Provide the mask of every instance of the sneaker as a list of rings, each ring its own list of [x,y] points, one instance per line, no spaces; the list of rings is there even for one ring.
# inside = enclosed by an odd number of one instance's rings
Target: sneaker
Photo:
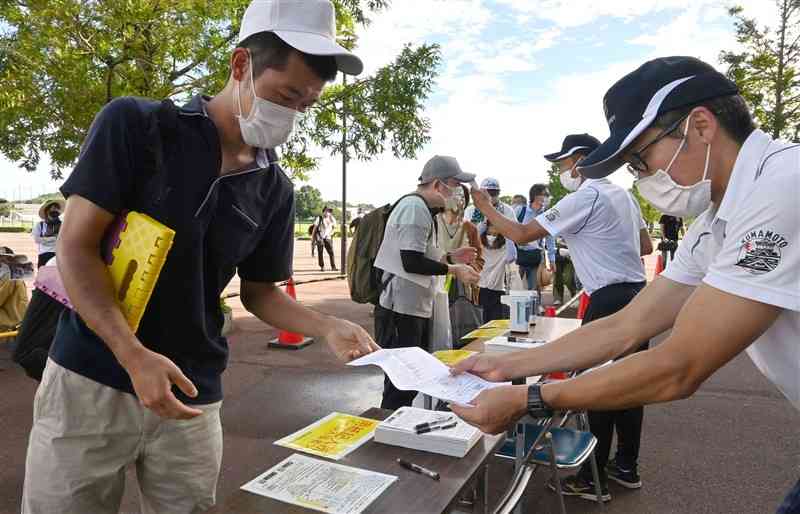
[[[606,469],[608,478],[629,489],[638,489],[642,487],[641,479],[635,467],[629,471],[618,466],[615,459],[610,460],[608,463]]]
[[[567,496],[574,496],[593,501],[597,501],[597,496],[593,482],[584,479],[577,475],[572,475],[561,480],[562,495]],[[606,502],[611,501],[611,496],[606,485],[601,485],[601,501]],[[553,491],[557,491],[552,479],[547,481],[547,487]]]

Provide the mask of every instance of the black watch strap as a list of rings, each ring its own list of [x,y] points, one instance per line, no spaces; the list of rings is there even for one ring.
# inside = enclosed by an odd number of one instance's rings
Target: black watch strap
[[[541,394],[541,384],[533,384],[528,387],[528,397],[527,406],[528,414],[535,418],[551,417],[554,412],[543,400]]]

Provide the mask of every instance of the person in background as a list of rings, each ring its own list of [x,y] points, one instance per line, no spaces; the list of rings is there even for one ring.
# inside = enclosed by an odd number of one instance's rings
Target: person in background
[[[508,306],[501,303],[501,296],[508,292],[507,279],[507,265],[513,263],[517,257],[516,247],[512,242],[505,239],[488,220],[482,225],[481,238],[485,263],[479,284],[480,288],[480,304],[483,310],[484,322],[509,318]]]
[[[32,273],[32,265],[25,255],[15,254],[9,247],[0,247],[0,332],[15,330],[22,321],[28,305],[27,289],[22,278]]]
[[[526,282],[527,290],[535,290],[540,293],[541,285],[537,283],[537,271],[546,252],[548,258],[546,264],[547,270],[551,271],[556,262],[555,243],[553,238],[548,235],[541,239],[518,245],[517,262],[522,277]],[[514,218],[520,223],[527,224],[549,207],[550,195],[547,185],[539,183],[532,186],[529,192],[530,204],[516,207]]]
[[[681,218],[665,214],[660,217],[659,223],[661,230],[661,241],[659,245],[659,249],[662,253],[663,261],[665,265],[668,261],[667,256],[669,253],[669,260],[673,260],[677,249],[681,231],[683,227],[683,222]]]
[[[323,210],[322,215],[317,218],[312,236],[312,241],[316,243],[318,262],[321,271],[324,271],[324,265],[323,246],[328,254],[332,270],[336,271],[335,259],[332,240],[334,234],[336,221],[333,216],[333,209],[326,205]]]
[[[481,242],[477,227],[470,222],[463,220],[464,212],[470,201],[468,190],[462,183],[460,188],[455,189],[452,196],[446,200],[444,210],[437,215],[438,237],[440,251],[451,252],[466,247],[474,248],[476,252],[475,260],[469,265],[478,273],[482,271],[484,264]],[[477,285],[465,287],[466,298],[477,305],[479,300],[479,289]]]
[[[40,207],[38,214],[42,221],[40,221],[34,224],[31,234],[38,247],[37,269],[43,267],[55,254],[56,243],[58,234],[61,227],[61,220],[60,216],[64,209],[64,201],[59,199],[46,200]]]
[[[481,189],[485,190],[491,199],[491,206],[504,216],[511,220],[515,219],[514,210],[512,207],[500,201],[500,195],[501,191],[499,181],[494,178],[486,178],[481,183]],[[469,221],[480,228],[480,224],[484,222],[486,218],[484,214],[474,205],[470,205],[465,209],[464,216],[464,221]]]
[[[434,299],[438,282],[449,273],[466,284],[476,284],[480,276],[469,264],[474,261],[478,251],[469,246],[446,252],[439,248],[436,223],[432,210],[444,208],[446,200],[458,191],[462,191],[461,185],[473,181],[474,175],[463,172],[454,157],[436,155],[425,164],[416,191],[397,200],[386,223],[384,236],[374,263],[375,268],[382,271],[381,280],[383,287],[378,304],[375,309],[375,336],[382,348],[418,347],[428,350],[431,331]],[[417,391],[399,391],[387,376],[385,380],[381,408],[392,409],[411,405]]]
[[[555,205],[527,223],[516,223],[491,210],[490,196],[479,190],[472,191],[473,198],[501,233],[520,243],[540,239],[546,236],[562,236],[569,246],[571,258],[590,299],[583,323],[610,316],[632,301],[647,283],[641,256],[652,252],[652,247],[638,203],[629,192],[605,178],[589,179],[578,173],[579,163],[601,145],[597,139],[587,134],[573,134],[565,137],[559,151],[545,155],[545,159],[558,165],[562,185],[571,192]],[[607,477],[629,488],[641,488],[638,465],[643,415],[643,407],[610,411],[588,411],[590,430],[598,441],[595,455],[599,469],[603,502],[612,499],[607,486]],[[590,464],[587,462],[579,473],[563,480],[563,494],[597,501]],[[608,460],[615,430],[617,434],[617,456],[612,462]],[[648,347],[649,341],[642,341],[635,351],[645,351]]]
[[[578,286],[575,279],[575,271],[569,254],[569,250],[562,238],[558,237],[556,241],[556,256],[555,260],[556,268],[553,287],[554,305],[560,305],[565,301],[564,294],[564,289],[569,290],[571,298],[575,296],[577,292]]]
[[[359,207],[357,213],[356,217],[353,219],[349,225],[350,231],[354,233],[357,230],[362,218],[363,218],[365,214],[363,208]]]
[[[527,205],[528,201],[524,195],[520,195],[518,194],[513,196],[511,205],[512,207],[515,211],[516,212],[518,207]]]

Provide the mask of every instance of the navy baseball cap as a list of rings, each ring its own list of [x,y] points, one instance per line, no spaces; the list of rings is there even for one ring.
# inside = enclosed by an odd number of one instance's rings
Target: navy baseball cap
[[[583,134],[574,134],[566,136],[564,140],[560,151],[544,155],[545,159],[551,162],[556,162],[567,158],[579,152],[585,155],[591,154],[596,148],[600,146],[600,141],[591,135],[585,133]]]
[[[675,56],[655,59],[647,62],[615,83],[604,96],[604,109],[611,136],[579,164],[578,171],[587,178],[603,178],[625,164],[621,156],[624,150],[662,114],[718,97],[739,94],[737,85],[704,61],[692,57]]]

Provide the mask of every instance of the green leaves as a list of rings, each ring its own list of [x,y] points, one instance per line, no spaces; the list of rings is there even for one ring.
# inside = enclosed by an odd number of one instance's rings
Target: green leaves
[[[36,170],[42,154],[49,154],[53,167],[51,174],[57,178],[74,163],[92,119],[105,103],[118,96],[134,95],[158,99],[168,97],[181,104],[197,93],[213,94],[223,88],[229,77],[229,56],[238,34],[239,22],[250,0],[22,0],[14,2],[0,0],[0,84],[0,127],[0,153],[31,171]],[[437,45],[425,45],[415,48],[407,46],[392,63],[369,77],[361,77],[346,86],[334,85],[325,92],[319,106],[305,117],[291,142],[282,148],[283,164],[296,178],[305,179],[319,162],[311,153],[314,148],[365,160],[390,149],[397,157],[411,157],[428,139],[429,121],[421,116],[423,104],[431,90],[441,56]],[[335,0],[339,41],[350,49],[357,45],[356,30],[389,5],[388,0]],[[346,145],[342,147],[342,115],[347,112],[348,133]]]
[[[745,17],[742,7],[729,8],[729,13],[734,17],[737,40],[744,48],[741,52],[722,51],[720,59],[728,65],[728,76],[737,83],[743,96],[753,110],[753,114],[763,129],[776,138],[781,137],[796,140],[800,139],[800,64],[800,0],[775,0],[778,10],[778,19],[770,26],[759,27],[756,20]]]

